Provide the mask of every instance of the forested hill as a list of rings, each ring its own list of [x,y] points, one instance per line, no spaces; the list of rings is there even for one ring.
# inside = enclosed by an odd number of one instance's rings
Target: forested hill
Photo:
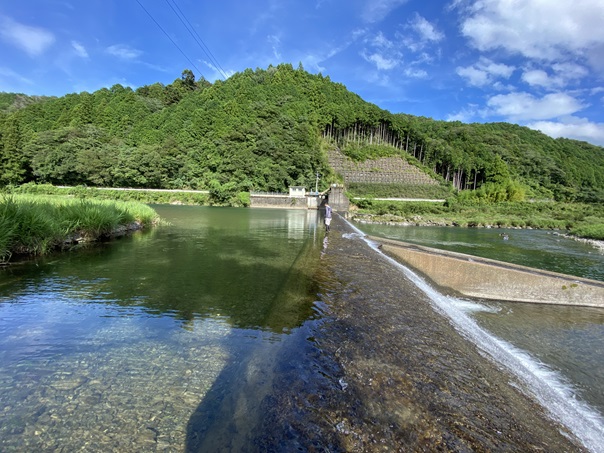
[[[38,98],[0,93],[0,185],[33,182],[72,185],[209,189],[215,197],[227,199],[234,193],[250,190],[283,191],[290,185],[314,187],[316,171],[320,172],[322,188],[337,179],[328,167],[326,149],[336,146],[355,159],[398,154],[440,176],[458,189],[472,189],[487,185],[521,184],[530,196],[565,200],[604,201],[604,148],[577,141],[551,138],[530,129],[506,123],[472,124],[439,121],[402,114],[393,114],[365,101],[328,77],[307,73],[304,69],[285,64],[265,69],[247,70],[212,84],[203,79],[197,80],[189,69],[170,85],[154,84],[134,90],[117,85],[91,93],[69,94],[59,98]],[[15,98],[28,100],[15,106]]]

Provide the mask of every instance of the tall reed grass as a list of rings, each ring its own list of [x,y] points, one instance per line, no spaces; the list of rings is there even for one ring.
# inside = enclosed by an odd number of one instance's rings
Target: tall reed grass
[[[118,228],[136,224],[141,227],[152,225],[158,221],[157,213],[150,207],[140,203],[102,200],[78,199],[57,196],[25,195],[0,195],[0,262],[7,262],[13,254],[27,254],[40,255],[63,245],[65,241],[76,237],[96,240],[117,230]]]

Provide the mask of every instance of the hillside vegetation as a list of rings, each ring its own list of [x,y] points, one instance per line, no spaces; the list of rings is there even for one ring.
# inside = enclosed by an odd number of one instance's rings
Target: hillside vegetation
[[[0,185],[17,185],[29,182],[107,187],[208,189],[214,203],[231,203],[239,193],[250,190],[283,191],[290,185],[315,186],[316,171],[321,175],[321,190],[339,178],[328,166],[327,150],[337,148],[355,160],[397,155],[427,171],[452,187],[486,199],[518,201],[524,199],[595,202],[604,202],[604,148],[568,139],[554,139],[531,129],[507,123],[473,124],[440,121],[403,114],[393,114],[365,101],[328,77],[310,74],[303,69],[285,64],[265,69],[247,70],[212,84],[203,79],[197,80],[189,69],[170,85],[154,84],[133,90],[119,85],[89,93],[70,94],[57,98],[36,98],[4,93],[0,94]]]

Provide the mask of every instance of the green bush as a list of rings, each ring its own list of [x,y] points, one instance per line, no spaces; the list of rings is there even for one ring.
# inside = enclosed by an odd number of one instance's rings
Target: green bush
[[[248,192],[239,192],[236,199],[235,206],[244,207],[249,207],[251,203],[250,197],[250,193]]]
[[[162,204],[179,203],[191,205],[209,205],[209,194],[196,192],[172,192],[152,190],[147,191],[131,190],[113,190],[82,186],[70,187],[58,187],[48,184],[39,184],[29,183],[20,186],[11,188],[8,192],[16,194],[33,194],[62,195],[85,199],[117,200],[122,201],[134,201],[142,203],[157,204]]]
[[[586,225],[574,228],[571,229],[571,234],[584,238],[600,240],[604,240],[604,223],[598,223],[596,224]]]

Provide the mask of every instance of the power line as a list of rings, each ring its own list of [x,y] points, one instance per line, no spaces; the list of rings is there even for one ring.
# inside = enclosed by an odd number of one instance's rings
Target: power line
[[[226,80],[228,77],[226,73],[218,61],[214,56],[207,45],[205,44],[203,40],[196,31],[186,16],[178,6],[174,0],[172,0],[172,4],[169,0],[165,0],[168,5],[183,24],[187,30],[191,35],[201,49],[206,55],[210,61],[222,75]]]
[[[135,0],[139,5],[147,14],[153,21],[157,26],[168,38],[181,53],[193,67],[197,70],[199,74],[202,74],[202,72],[191,60],[169,35],[161,26],[150,13],[141,3],[139,0]]]

